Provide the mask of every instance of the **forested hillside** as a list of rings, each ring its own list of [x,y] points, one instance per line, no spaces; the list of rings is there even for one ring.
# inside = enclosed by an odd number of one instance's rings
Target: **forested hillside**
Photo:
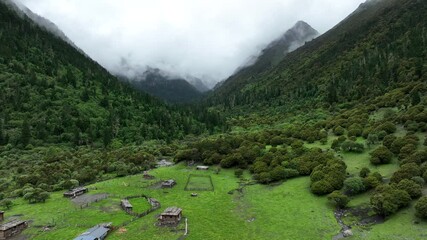
[[[167,106],[163,103],[145,94],[141,94],[119,81],[102,67],[53,34],[38,26],[23,14],[19,14],[7,6],[6,1],[0,1],[0,88],[2,92],[0,96],[0,145],[8,145],[25,147],[29,144],[33,146],[62,143],[73,145],[108,145],[115,139],[124,143],[139,143],[144,140],[153,139],[162,139],[169,140],[182,137],[189,133],[198,134],[210,130],[219,123],[218,114],[205,111],[182,109]]]
[[[426,79],[427,65],[425,64],[427,56],[427,17],[426,13],[427,7],[427,1],[397,0],[385,0],[381,1],[369,1],[363,4],[351,15],[331,30],[297,50],[291,53],[274,68],[256,75],[246,76],[239,78],[231,77],[207,99],[209,104],[229,108],[240,106],[243,110],[249,108],[265,109],[265,105],[271,107],[267,109],[294,109],[304,103],[319,107],[343,103],[363,102],[402,86],[412,83],[424,83]]]
[[[169,103],[189,103],[198,100],[202,97],[202,93],[195,87],[186,80],[182,78],[176,77],[170,77],[158,69],[153,69],[149,68],[142,74],[136,76],[132,78],[122,77],[124,80],[129,82],[131,86],[141,91],[157,97]]]

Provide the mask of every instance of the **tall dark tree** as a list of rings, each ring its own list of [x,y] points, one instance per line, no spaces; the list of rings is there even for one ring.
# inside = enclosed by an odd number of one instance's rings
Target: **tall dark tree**
[[[21,132],[21,143],[25,146],[29,144],[31,137],[30,125],[29,124],[27,119],[26,118],[23,122]]]

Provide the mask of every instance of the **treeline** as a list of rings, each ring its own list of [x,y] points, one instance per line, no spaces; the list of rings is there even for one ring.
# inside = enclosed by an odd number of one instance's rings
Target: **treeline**
[[[109,146],[115,139],[125,144],[142,142],[151,139],[162,139],[168,141],[181,138],[189,134],[198,134],[220,130],[225,126],[225,120],[218,111],[197,108],[171,107],[145,94],[139,93],[129,86],[121,82],[96,63],[62,40],[31,22],[28,18],[20,16],[0,1],[0,88],[2,92],[0,96],[0,145],[10,145],[22,147],[64,143],[75,146],[87,145],[96,146]]]
[[[0,153],[0,200],[26,196],[30,202],[37,202],[46,200],[44,192],[51,192],[70,188],[83,185],[97,181],[141,173],[156,166],[156,159],[159,157],[172,156],[177,147],[172,144],[168,145],[151,143],[143,146],[130,146],[107,150],[89,148],[89,147],[72,148],[58,147],[60,146],[36,148],[31,150],[5,149]]]

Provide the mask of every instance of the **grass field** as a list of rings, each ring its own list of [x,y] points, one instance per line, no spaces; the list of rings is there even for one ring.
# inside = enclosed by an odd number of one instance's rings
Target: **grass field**
[[[186,185],[185,190],[191,191],[195,190],[204,191],[213,191],[214,189],[214,187],[210,176],[202,175],[198,175],[190,174]]]
[[[5,213],[8,220],[14,215],[21,219],[30,220],[30,228],[23,233],[32,239],[41,240],[72,239],[94,225],[105,222],[112,222],[116,227],[128,222],[129,224],[110,234],[108,239],[117,240],[149,239],[158,240],[178,239],[183,233],[183,223],[176,228],[156,227],[157,217],[166,207],[175,206],[182,208],[184,216],[188,218],[189,228],[189,240],[210,239],[214,240],[219,239],[235,240],[247,239],[251,240],[266,239],[272,240],[311,239],[332,239],[340,230],[333,213],[335,209],[327,203],[326,197],[318,197],[312,194],[309,189],[310,181],[308,177],[292,179],[276,186],[268,186],[256,184],[244,187],[242,191],[232,191],[239,187],[240,180],[235,177],[233,170],[222,170],[217,174],[210,170],[201,172],[181,164],[175,166],[156,169],[149,172],[157,178],[145,181],[141,175],[118,178],[87,186],[92,189],[89,194],[109,193],[109,198],[91,204],[86,208],[81,208],[62,196],[62,192],[53,193],[45,204],[29,204],[21,199],[14,200],[14,206]],[[413,224],[415,219],[413,205],[398,212],[384,223],[372,226],[370,230],[353,228],[354,236],[347,239],[381,239],[394,240],[425,239],[427,235],[427,222]],[[143,194],[161,201],[161,208],[135,221],[120,208],[120,198]],[[342,153],[350,174],[357,174],[360,169],[366,166],[388,177],[399,167],[394,163],[376,167],[369,164],[369,149],[362,154]],[[169,190],[147,187],[160,179],[169,179],[174,178],[178,184]],[[143,197],[130,200],[134,207],[134,212],[143,212],[150,207]],[[369,203],[370,193],[365,193],[352,198],[349,206],[357,206]],[[191,192],[183,190],[187,184],[196,188],[212,186],[211,181],[215,187],[214,191],[197,191],[198,197],[191,197]],[[43,226],[52,226],[49,231],[42,231]],[[246,171],[243,176],[248,179],[252,176]],[[319,142],[309,145],[314,148]],[[321,147],[327,147],[330,143]]]

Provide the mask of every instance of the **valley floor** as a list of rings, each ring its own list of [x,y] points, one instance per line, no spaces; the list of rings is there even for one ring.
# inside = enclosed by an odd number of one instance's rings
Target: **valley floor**
[[[111,222],[116,226],[128,224],[111,233],[107,239],[178,239],[183,235],[185,227],[183,223],[176,228],[156,227],[157,217],[166,207],[175,206],[182,208],[184,216],[188,219],[189,234],[186,239],[330,239],[340,231],[331,206],[327,202],[326,197],[317,197],[309,191],[309,178],[305,177],[289,180],[277,186],[249,185],[238,191],[240,180],[235,177],[233,170],[221,170],[218,175],[212,170],[204,172],[180,164],[175,166],[156,169],[150,172],[157,178],[153,180],[144,180],[142,175],[119,178],[90,185],[90,195],[108,193],[109,197],[90,204],[86,207],[82,208],[62,196],[62,192],[53,193],[45,204],[29,204],[23,200],[16,200],[12,209],[6,213],[8,217],[15,216],[30,221],[30,228],[23,233],[31,239],[49,240],[58,239],[72,239],[98,223]],[[413,224],[413,207],[403,210],[385,223],[373,226],[370,230],[355,229],[355,236],[350,239],[422,239],[427,233],[427,223]],[[161,208],[146,216],[131,222],[132,216],[126,214],[120,207],[120,199],[125,197],[142,194],[155,198],[161,202]],[[184,190],[189,174],[211,175],[215,191],[199,191],[197,197],[191,197],[191,192]],[[173,189],[162,189],[148,186],[160,179],[174,178],[178,183]],[[142,199],[131,200],[136,212],[143,212],[150,207]],[[370,200],[367,195],[361,195],[353,200],[353,204],[360,204]],[[246,172],[246,177],[251,177]]]

